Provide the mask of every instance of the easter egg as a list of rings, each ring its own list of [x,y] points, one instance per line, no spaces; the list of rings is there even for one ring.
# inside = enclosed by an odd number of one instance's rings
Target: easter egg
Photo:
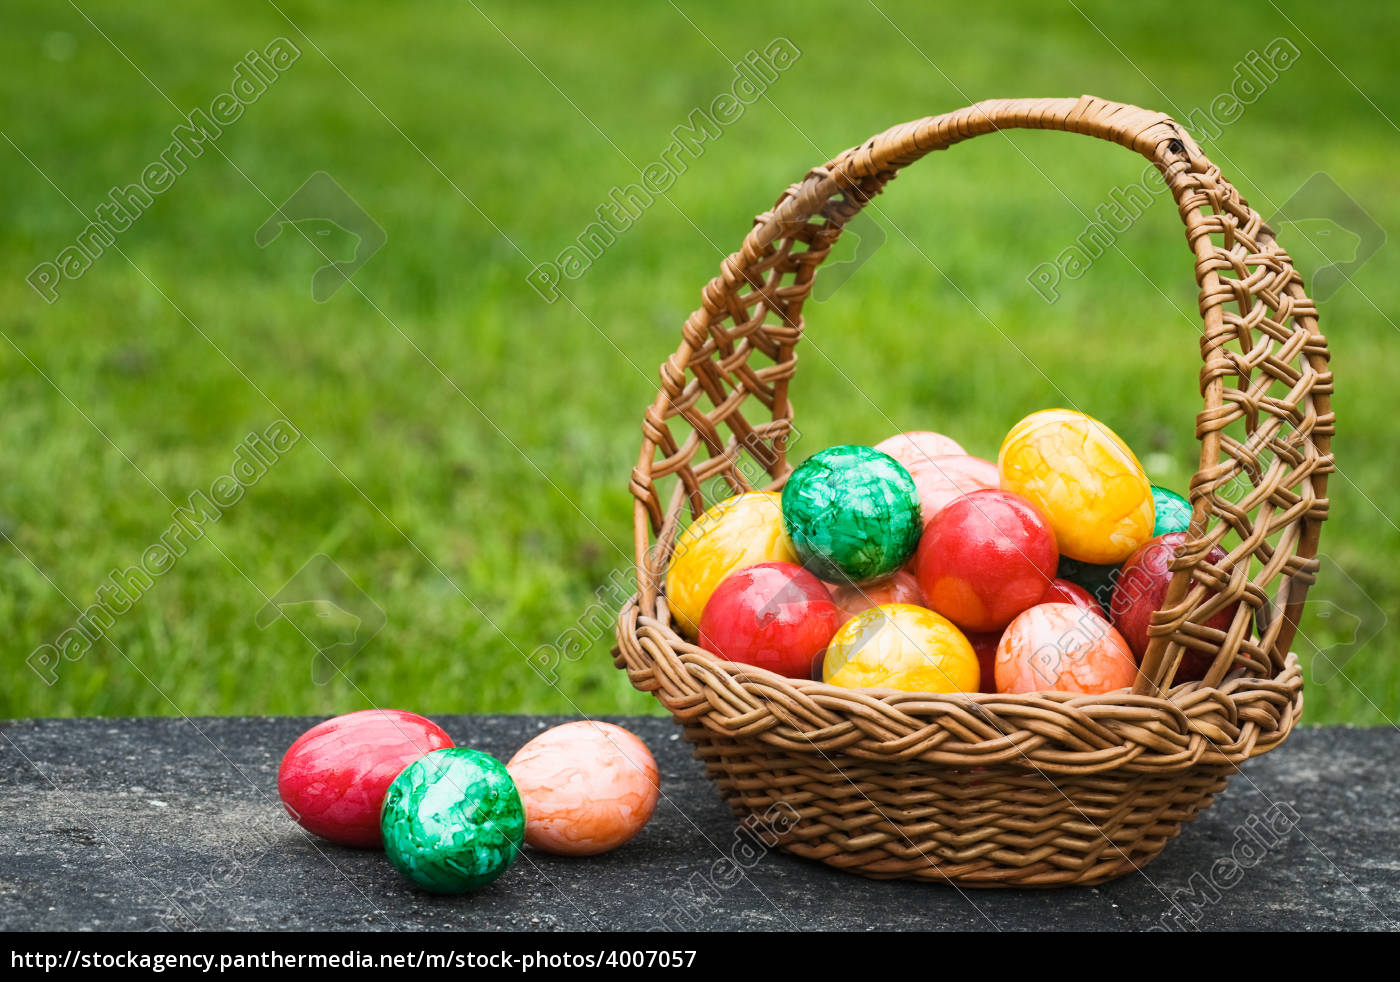
[[[452,740],[439,726],[416,714],[392,709],[369,709],[346,714],[321,722],[301,735],[285,753],[278,770],[278,793],[289,815],[308,831],[342,845],[377,849],[382,843],[380,815],[387,788],[406,766],[429,752],[454,745]]]
[[[975,632],[997,631],[1006,626],[1016,615],[1038,602],[1054,578],[1058,560],[1055,540],[1045,516],[1029,501],[1003,491],[979,490],[961,497],[943,508],[929,522],[919,545],[916,563],[918,580],[930,607],[965,630]]]
[[[494,881],[513,864],[525,836],[525,814],[520,796],[505,766],[489,755],[472,749],[448,748],[432,752],[409,765],[391,784],[384,798],[381,826],[386,854],[392,865],[419,887],[433,893],[460,893],[477,889]]]
[[[916,487],[906,468],[887,455],[870,447],[848,445],[830,448],[812,455],[791,473],[782,492],[782,517],[793,547],[804,567],[827,581],[864,583],[893,573],[913,554],[923,527]]]
[[[843,620],[824,583],[801,567],[790,563],[764,563],[742,569],[726,578],[711,596],[700,621],[699,644],[724,659],[760,667],[793,678],[811,679],[814,659],[820,657]]]
[[[1187,537],[1183,531],[1156,537],[1132,555],[1123,566],[1111,599],[1110,610],[1112,621],[1139,659],[1145,654],[1150,639],[1148,631],[1152,615],[1163,605],[1173,573],[1169,568],[1177,550]],[[1188,650],[1183,653],[1173,683],[1202,680],[1209,670],[1214,656],[1203,652]],[[1240,604],[1236,600],[1205,622],[1206,626],[1223,631],[1227,631]],[[1219,564],[1227,555],[1223,548],[1214,545],[1207,554],[1206,562]]]
[[[888,604],[869,609],[850,620],[834,635],[823,662],[823,681],[846,688],[888,688],[911,692],[977,692],[980,680],[977,657],[965,636],[950,621],[931,610],[904,604]]]
[[[1154,508],[1154,525],[1152,533],[1153,538],[1161,535],[1174,532],[1183,532],[1187,530],[1192,518],[1192,510],[1188,501],[1180,495],[1167,489],[1152,485],[1151,490]]]
[[[667,602],[677,624],[690,638],[696,635],[704,608],[712,593],[729,574],[739,569],[767,561],[796,562],[796,556],[783,528],[780,496],[775,492],[749,492],[729,498],[710,508],[680,534],[671,557],[667,578]]]
[[[1000,489],[1000,472],[994,463],[980,458],[964,455],[951,455],[931,458],[925,458],[909,463],[906,467],[914,481],[919,496],[922,521],[926,524],[944,507],[956,498],[974,491],[988,489]]]
[[[1101,606],[1087,590],[1067,580],[1057,578],[1052,581],[1042,597],[1037,602],[1041,604],[1050,603],[1068,603],[1104,616],[1105,608]]]
[[[966,451],[953,439],[937,432],[929,431],[908,431],[887,438],[876,444],[874,448],[888,455],[908,468],[915,463],[946,455],[965,455]]]
[[[1100,615],[1069,604],[1052,603],[1034,606],[1017,616],[1005,630],[998,645],[994,671],[996,691],[1006,693],[1053,691],[1100,694],[1130,686],[1135,682],[1137,668],[1133,653],[1121,635]]]
[[[557,855],[584,856],[611,851],[634,837],[650,820],[659,799],[659,770],[645,743],[626,729],[610,723],[584,720],[553,727],[532,739],[506,764],[524,803],[526,815],[525,840],[530,846]]]
[[[1093,564],[1120,563],[1151,537],[1153,514],[1151,488],[1143,469],[1129,448],[1106,425],[1082,413],[1061,409],[1034,412],[1015,425],[1004,440],[998,456],[1002,488],[1028,498],[1049,517],[1061,554]]]
[[[1059,578],[1081,587],[1096,601],[1104,612],[1108,611],[1115,583],[1120,571],[1120,566],[1115,564],[1099,565],[1084,563],[1061,555],[1057,573]]]
[[[907,604],[923,607],[927,606],[924,596],[914,575],[906,570],[900,570],[886,578],[865,584],[828,584],[833,602],[841,613],[842,623],[872,607],[893,603]]]
[[[972,646],[978,660],[980,677],[980,691],[990,693],[996,692],[994,668],[997,650],[1002,631],[983,633],[970,633],[965,636]]]

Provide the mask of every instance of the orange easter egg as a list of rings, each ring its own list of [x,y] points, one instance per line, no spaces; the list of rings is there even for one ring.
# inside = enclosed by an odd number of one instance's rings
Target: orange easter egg
[[[997,693],[1020,693],[1055,691],[1100,694],[1131,686],[1136,679],[1137,665],[1132,650],[1118,631],[1100,614],[1072,604],[1050,603],[1031,607],[1012,620],[1003,633],[997,647],[994,669]]]
[[[575,856],[592,855],[615,849],[636,835],[651,818],[659,798],[659,773],[653,757],[643,742],[628,730],[614,724],[586,720],[557,726],[534,737],[506,765],[524,804],[526,818],[525,841],[530,846],[554,854]]]

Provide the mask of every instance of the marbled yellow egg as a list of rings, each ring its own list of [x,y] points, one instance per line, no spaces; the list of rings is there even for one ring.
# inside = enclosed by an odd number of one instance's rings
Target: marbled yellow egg
[[[1002,443],[998,457],[1002,489],[1019,494],[1036,504],[1049,518],[1061,555],[1092,564],[1120,563],[1151,538],[1154,520],[1151,486],[1140,463],[1124,442],[1106,425],[1082,413],[1055,408],[1031,414],[1015,425]]]
[[[823,681],[846,688],[889,688],[912,692],[979,692],[980,665],[971,643],[953,623],[937,613],[911,604],[886,604],[869,609],[848,621],[834,636],[823,661]]]
[[[690,637],[696,637],[704,607],[720,583],[730,574],[740,569],[766,562],[797,563],[797,558],[783,526],[780,494],[773,492],[748,492],[728,498],[707,510],[680,534],[671,558],[667,576],[667,601],[677,625]]]

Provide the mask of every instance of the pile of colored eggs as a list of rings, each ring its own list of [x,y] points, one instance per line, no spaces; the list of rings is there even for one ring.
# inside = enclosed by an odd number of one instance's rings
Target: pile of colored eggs
[[[1107,692],[1133,685],[1147,643],[1150,619],[1165,597],[1172,559],[1193,516],[1183,497],[1151,484],[1133,452],[1106,425],[1079,412],[1059,409],[1033,413],[1011,428],[994,462],[968,455],[954,440],[929,430],[899,434],[874,446],[837,446],[812,455],[791,473],[781,493],[753,492],[729,498],[704,513],[679,535],[667,576],[667,601],[678,629],[727,661],[844,687],[927,692]],[[1176,682],[1201,680],[1211,666],[1208,656],[1191,652],[1177,669]],[[1217,613],[1208,626],[1228,630],[1238,604]],[[1225,558],[1217,548],[1208,561]]]
[[[311,728],[291,745],[279,767],[278,790],[286,811],[305,829],[340,845],[384,849],[391,864],[420,888],[435,893],[458,893],[479,889],[499,878],[514,862],[523,844],[556,855],[579,856],[608,852],[634,837],[650,819],[659,797],[659,773],[649,750],[633,733],[613,724],[585,720],[554,727],[529,740],[506,765],[482,751],[456,747],[450,737],[429,719],[399,710],[371,709],[333,718]]]

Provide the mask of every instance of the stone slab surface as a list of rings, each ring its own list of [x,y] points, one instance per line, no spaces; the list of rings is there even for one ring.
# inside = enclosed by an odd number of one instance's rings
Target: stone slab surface
[[[243,930],[649,930],[665,926],[712,930],[966,930],[1207,928],[1250,930],[1395,929],[1400,921],[1400,730],[1304,727],[1280,749],[1246,765],[1217,802],[1144,871],[1097,888],[962,891],[932,884],[869,881],[773,851],[752,856],[732,817],[667,718],[617,718],[651,746],[663,775],[663,799],[651,824],[629,846],[603,857],[570,860],[527,851],[505,877],[473,896],[435,897],[413,890],[378,853],[340,848],[304,834],[285,816],[276,797],[276,771],[282,752],[314,718],[145,718],[37,720],[0,724],[0,928],[63,931],[181,929]],[[457,742],[507,759],[525,741],[561,717],[436,717]],[[1298,817],[1284,837],[1237,864],[1230,858],[1247,830],[1285,807]],[[716,863],[728,855],[743,860],[743,876],[725,876],[734,866]],[[1186,899],[1213,881],[1211,901]]]

